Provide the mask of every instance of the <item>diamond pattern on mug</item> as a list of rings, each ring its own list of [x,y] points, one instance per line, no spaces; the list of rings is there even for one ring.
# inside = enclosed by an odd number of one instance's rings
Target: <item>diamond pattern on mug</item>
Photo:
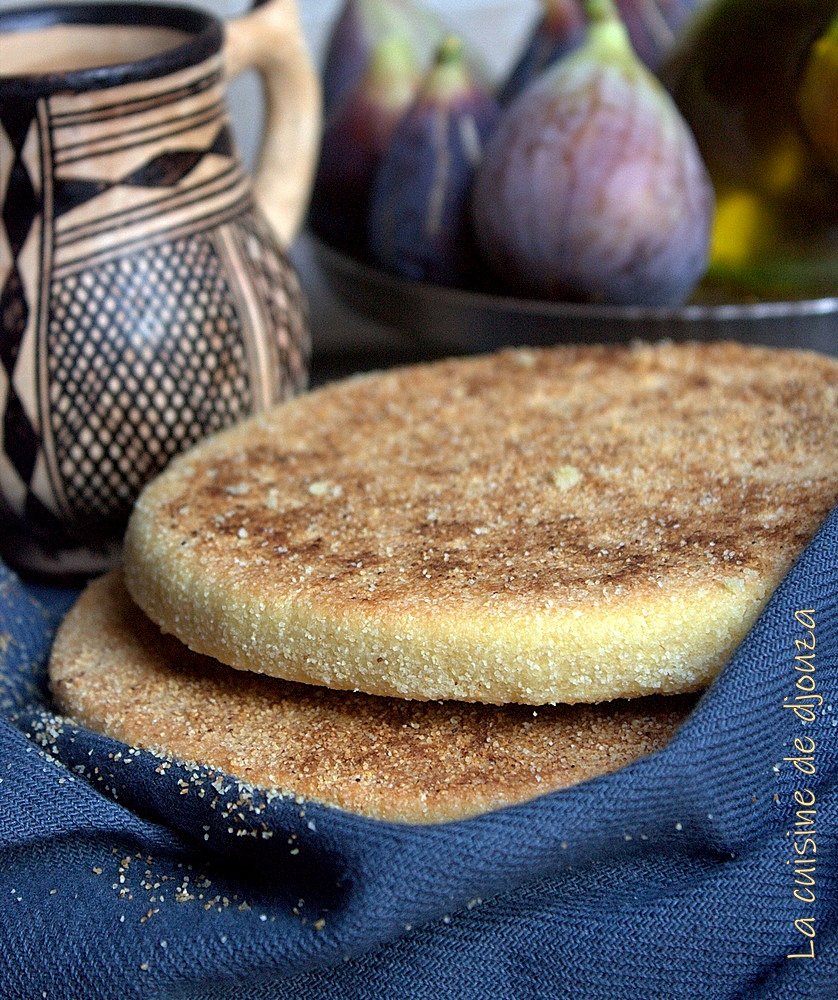
[[[49,324],[50,408],[58,465],[70,506],[79,520],[124,518],[141,486],[168,463],[170,457],[251,412],[252,400],[242,328],[218,257],[208,236],[198,235],[157,245],[53,282]]]
[[[28,332],[32,334],[32,309],[19,266],[19,256],[40,217],[41,202],[38,192],[41,179],[31,176],[24,150],[31,132],[37,128],[35,100],[28,102],[11,102],[9,106],[0,107],[0,147],[6,161],[2,166],[4,186],[0,200],[0,247],[3,257],[0,278],[0,386],[4,399],[0,436],[6,461],[2,465],[4,472],[3,492],[16,513],[22,513],[40,444],[38,431],[27,413],[26,399],[21,398],[14,379],[23,341]]]

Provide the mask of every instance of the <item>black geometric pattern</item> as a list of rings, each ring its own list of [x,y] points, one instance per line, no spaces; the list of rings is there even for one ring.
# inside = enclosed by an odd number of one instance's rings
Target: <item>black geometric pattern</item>
[[[66,529],[59,518],[43,504],[33,492],[28,491],[24,505],[24,517],[29,527],[30,533],[37,538],[41,538],[54,545],[56,539],[67,535]],[[85,539],[89,543],[91,539]]]
[[[235,149],[228,126],[224,124],[219,129],[209,147],[199,150],[192,149],[172,150],[159,154],[122,177],[112,179],[99,179],[93,180],[69,177],[56,178],[54,185],[54,213],[57,218],[117,186],[152,188],[173,187],[186,178],[208,154],[234,156]]]
[[[253,216],[249,180],[232,141],[217,64],[179,74],[146,82],[129,92],[116,88],[127,109],[124,116],[112,113],[114,96],[98,94],[100,106],[60,93],[36,101],[15,100],[0,109],[1,172],[0,238],[5,252],[0,283],[0,381],[7,400],[0,415],[4,463],[0,468],[0,540],[14,547],[28,535],[47,552],[80,545],[90,548],[120,537],[135,496],[172,456],[267,404],[304,388],[309,346],[304,300],[297,279],[262,219]],[[196,100],[183,118],[178,108],[185,87]],[[22,250],[36,259],[22,275],[19,258]]]
[[[0,216],[11,253],[10,267],[0,292],[0,360],[8,380],[6,407],[2,417],[4,447],[8,457],[24,485],[28,488],[36,461],[39,444],[39,437],[14,386],[13,378],[21,346],[33,306],[28,301],[18,265],[18,257],[33,227],[37,224],[42,206],[22,155],[23,148],[36,114],[35,101],[13,101],[7,106],[0,106],[0,124],[12,148],[12,162]]]
[[[101,180],[94,180],[56,177],[53,182],[54,194],[54,214],[57,219],[65,213],[101,195],[113,186],[112,182]]]
[[[253,402],[241,325],[217,254],[208,235],[195,235],[145,249],[52,282],[49,326],[50,408],[57,462],[71,509],[79,522],[124,520],[140,487],[178,452],[251,412]]]

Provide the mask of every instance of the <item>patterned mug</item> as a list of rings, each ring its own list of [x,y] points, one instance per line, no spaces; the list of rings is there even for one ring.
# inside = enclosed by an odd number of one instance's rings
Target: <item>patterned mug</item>
[[[305,50],[294,0],[273,0],[225,27],[212,15],[184,8],[122,4],[61,5],[0,13],[0,553],[21,570],[53,576],[91,574],[118,560],[122,530],[138,490],[174,456],[204,436],[304,388],[309,347],[305,302],[283,249],[300,224],[310,186],[319,129],[318,82]],[[260,70],[266,91],[267,128],[255,180],[245,172],[231,137],[224,81],[250,65]]]

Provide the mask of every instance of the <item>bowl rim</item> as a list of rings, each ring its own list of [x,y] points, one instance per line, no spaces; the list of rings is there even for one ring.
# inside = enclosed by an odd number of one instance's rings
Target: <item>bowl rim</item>
[[[692,304],[681,306],[627,306],[529,299],[432,284],[403,278],[375,267],[332,246],[309,227],[307,233],[318,256],[330,266],[339,268],[349,277],[388,288],[397,295],[408,287],[413,294],[460,306],[466,305],[528,315],[610,321],[630,320],[634,322],[675,320],[700,323],[710,321],[755,320],[772,318],[818,316],[838,314],[838,295],[817,298],[756,302]]]

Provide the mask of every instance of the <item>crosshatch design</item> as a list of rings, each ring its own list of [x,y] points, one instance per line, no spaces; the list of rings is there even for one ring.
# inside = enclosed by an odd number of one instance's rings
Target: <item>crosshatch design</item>
[[[264,310],[264,323],[277,331],[276,338],[267,344],[278,352],[279,357],[271,361],[271,367],[281,372],[283,380],[282,397],[293,394],[298,386],[305,382],[309,357],[307,345],[307,312],[294,306],[303,299],[296,271],[286,266],[284,262],[274,251],[274,242],[266,223],[257,214],[249,213],[239,218],[237,226],[228,228],[238,241],[238,256],[248,269],[250,279]]]
[[[302,293],[293,271],[252,204],[250,182],[231,139],[220,57],[160,78],[78,94],[57,94],[0,108],[0,421],[0,512],[24,519],[48,539],[60,520],[80,528],[123,522],[140,487],[175,455],[208,434],[299,391],[304,386],[309,343]]]
[[[58,468],[70,507],[92,516],[124,516],[141,485],[174,454],[249,413],[254,408],[240,321],[211,239],[198,235],[166,243],[80,271],[53,284],[48,337],[51,420]]]

